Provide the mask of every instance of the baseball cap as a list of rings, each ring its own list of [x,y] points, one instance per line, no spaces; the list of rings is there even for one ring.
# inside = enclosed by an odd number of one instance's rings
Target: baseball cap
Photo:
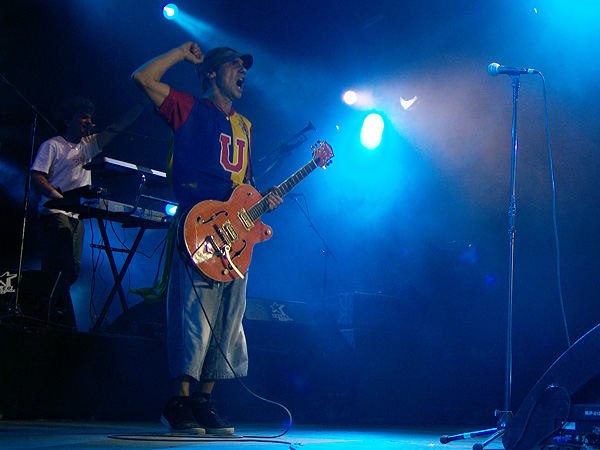
[[[247,71],[253,66],[253,57],[249,54],[240,53],[228,47],[217,47],[210,50],[205,54],[203,62],[195,67],[199,79],[203,83],[206,75],[216,69],[220,65],[227,63],[239,58],[243,61],[244,67]]]

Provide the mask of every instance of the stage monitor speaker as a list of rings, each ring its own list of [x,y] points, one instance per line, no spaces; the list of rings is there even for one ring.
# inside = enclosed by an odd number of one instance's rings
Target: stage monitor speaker
[[[315,335],[314,331],[315,323],[306,303],[285,301],[261,298],[248,297],[244,318],[244,327],[249,347],[265,350],[271,350],[289,352],[301,345],[307,338]]]
[[[275,300],[262,298],[248,297],[244,319],[250,320],[279,323],[310,325],[315,325],[314,320],[309,311],[307,303]]]
[[[597,325],[577,341],[554,362],[535,385],[527,396],[511,421],[508,425],[503,436],[503,444],[506,450],[530,450],[539,448],[551,437],[564,421],[571,421],[570,412],[574,405],[590,405],[600,402],[600,325]],[[589,410],[598,410],[594,407]]]

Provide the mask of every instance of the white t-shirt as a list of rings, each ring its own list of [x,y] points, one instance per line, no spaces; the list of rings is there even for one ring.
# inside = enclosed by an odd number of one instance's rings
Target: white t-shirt
[[[101,151],[98,145],[96,135],[91,135],[83,138],[80,143],[76,144],[69,142],[61,136],[56,136],[41,144],[31,169],[47,174],[50,183],[56,188],[64,192],[91,184],[92,179],[91,172],[82,167]],[[75,216],[65,211],[45,208],[42,205],[50,199],[42,195],[39,207],[40,214],[59,213]]]

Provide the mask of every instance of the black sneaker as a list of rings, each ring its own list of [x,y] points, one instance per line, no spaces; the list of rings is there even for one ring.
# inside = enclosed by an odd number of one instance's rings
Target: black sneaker
[[[175,433],[181,433],[199,435],[205,434],[205,429],[195,420],[192,407],[192,402],[190,397],[184,397],[174,396],[169,400],[164,409],[161,418],[161,423]]]
[[[213,402],[211,401],[210,394],[205,394],[197,392],[190,395],[193,414],[196,421],[203,428],[207,434],[224,435],[232,435],[234,432],[234,428],[230,426],[226,420],[220,418],[215,409]]]

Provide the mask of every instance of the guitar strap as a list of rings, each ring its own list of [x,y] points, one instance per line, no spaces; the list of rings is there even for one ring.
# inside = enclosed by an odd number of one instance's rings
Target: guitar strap
[[[244,178],[244,182],[249,184],[254,187],[256,187],[251,163],[252,162],[251,153],[251,141],[247,125],[245,120],[243,116],[239,115],[240,121],[240,126],[245,135],[247,139],[248,145],[248,161],[246,173]]]

